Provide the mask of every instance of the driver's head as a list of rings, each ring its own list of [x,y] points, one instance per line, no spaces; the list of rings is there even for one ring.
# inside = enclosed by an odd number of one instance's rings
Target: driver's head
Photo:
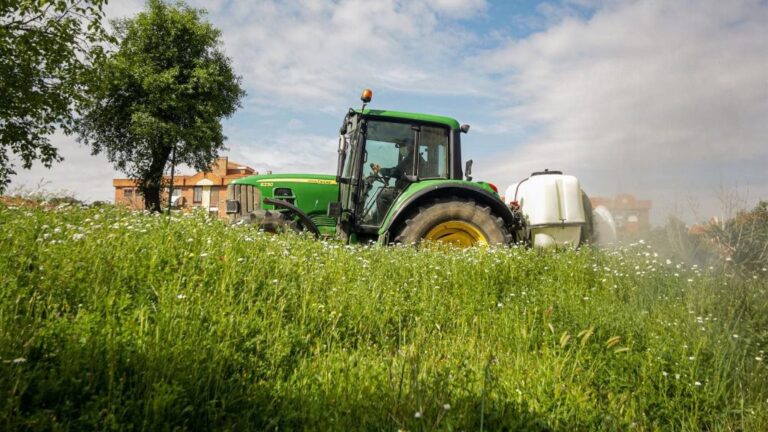
[[[398,147],[400,156],[401,159],[406,157],[410,155],[413,148],[413,146],[410,140],[402,139],[396,139],[395,142]]]

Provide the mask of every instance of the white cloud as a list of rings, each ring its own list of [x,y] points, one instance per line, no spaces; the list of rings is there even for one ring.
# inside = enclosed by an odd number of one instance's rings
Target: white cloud
[[[455,18],[470,17],[486,11],[488,6],[484,0],[432,0],[427,4],[435,11],[441,14]]]
[[[582,178],[593,191],[607,195],[627,189],[652,200],[675,202],[680,195],[702,200],[703,212],[713,212],[718,203],[709,198],[719,185],[748,187],[759,194],[768,192],[765,181],[749,163],[758,160],[768,162],[768,78],[768,6],[756,1],[653,1],[612,2],[587,20],[569,16],[546,30],[474,58],[490,74],[500,74],[507,91],[515,96],[517,105],[502,107],[499,122],[511,125],[535,125],[541,132],[505,156],[493,155],[491,174],[508,182],[519,180],[511,176],[545,168],[562,168]]]
[[[485,10],[485,0],[402,1],[396,0],[366,1],[354,0],[326,1],[314,0],[295,2],[239,2],[224,10],[216,20],[227,23],[223,34],[227,51],[234,54],[235,68],[243,75],[245,84],[258,102],[265,105],[323,104],[350,100],[350,88],[356,93],[363,86],[419,92],[481,92],[479,87],[466,79],[468,72],[454,67],[461,47],[475,36],[455,25],[447,25],[446,20],[476,16]],[[469,81],[469,85],[461,86],[456,84]]]
[[[326,137],[307,134],[297,133],[293,134],[282,134],[269,138],[265,138],[247,145],[232,145],[229,154],[230,159],[247,164],[263,174],[270,170],[276,173],[314,173],[331,174],[336,172],[337,140]]]
[[[119,0],[117,1],[110,1],[104,9],[105,15],[107,19],[128,18],[145,9],[145,0]]]
[[[8,190],[10,194],[21,192],[44,192],[72,196],[83,201],[107,200],[112,201],[114,197],[114,190],[111,183],[112,178],[119,178],[124,176],[115,171],[103,155],[91,156],[90,149],[76,142],[74,137],[58,133],[51,136],[51,141],[59,150],[59,154],[64,158],[63,162],[54,165],[49,169],[36,162],[29,171],[21,168],[19,163],[15,160],[17,175],[12,177],[12,182]]]

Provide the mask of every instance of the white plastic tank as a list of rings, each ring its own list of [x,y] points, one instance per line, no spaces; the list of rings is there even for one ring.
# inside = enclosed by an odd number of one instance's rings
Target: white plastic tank
[[[529,178],[510,186],[505,192],[505,200],[509,203],[516,200],[519,205],[520,210],[524,217],[532,245],[536,247],[548,247],[569,245],[575,247],[579,245],[582,228],[587,221],[585,214],[580,183],[576,176],[564,175],[558,171],[545,171],[532,174]]]

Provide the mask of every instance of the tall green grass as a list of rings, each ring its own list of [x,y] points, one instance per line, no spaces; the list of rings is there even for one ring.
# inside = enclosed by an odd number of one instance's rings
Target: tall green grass
[[[401,430],[768,430],[768,374],[764,352],[768,341],[768,284],[765,269],[745,279],[664,259],[643,243],[610,252],[590,250],[547,252],[517,248],[476,249],[355,247],[293,235],[269,235],[196,216],[156,216],[126,212],[109,207],[14,208],[0,205],[0,430]]]

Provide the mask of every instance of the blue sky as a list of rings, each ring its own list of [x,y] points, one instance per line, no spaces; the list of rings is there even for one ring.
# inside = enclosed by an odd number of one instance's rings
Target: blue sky
[[[465,156],[475,160],[474,177],[506,186],[544,168],[561,169],[580,178],[587,194],[609,196],[626,191],[654,201],[653,220],[660,223],[671,213],[690,221],[721,215],[735,193],[744,205],[752,205],[759,199],[768,199],[768,50],[768,2],[755,0],[632,0],[495,1],[475,0],[327,0],[277,1],[194,0],[189,3],[209,10],[208,19],[222,31],[224,46],[248,92],[242,109],[224,123],[229,157],[265,172],[334,172],[336,135],[344,111],[359,104],[359,93],[365,86],[374,89],[373,107],[448,115],[473,126],[465,141]],[[112,199],[111,177],[119,176],[102,157],[93,157],[70,137],[55,136],[67,161],[49,171],[39,167],[20,173],[14,185],[33,189],[44,178],[50,189],[69,189],[85,200]],[[127,17],[143,9],[143,0],[112,1],[107,10],[109,17]]]

